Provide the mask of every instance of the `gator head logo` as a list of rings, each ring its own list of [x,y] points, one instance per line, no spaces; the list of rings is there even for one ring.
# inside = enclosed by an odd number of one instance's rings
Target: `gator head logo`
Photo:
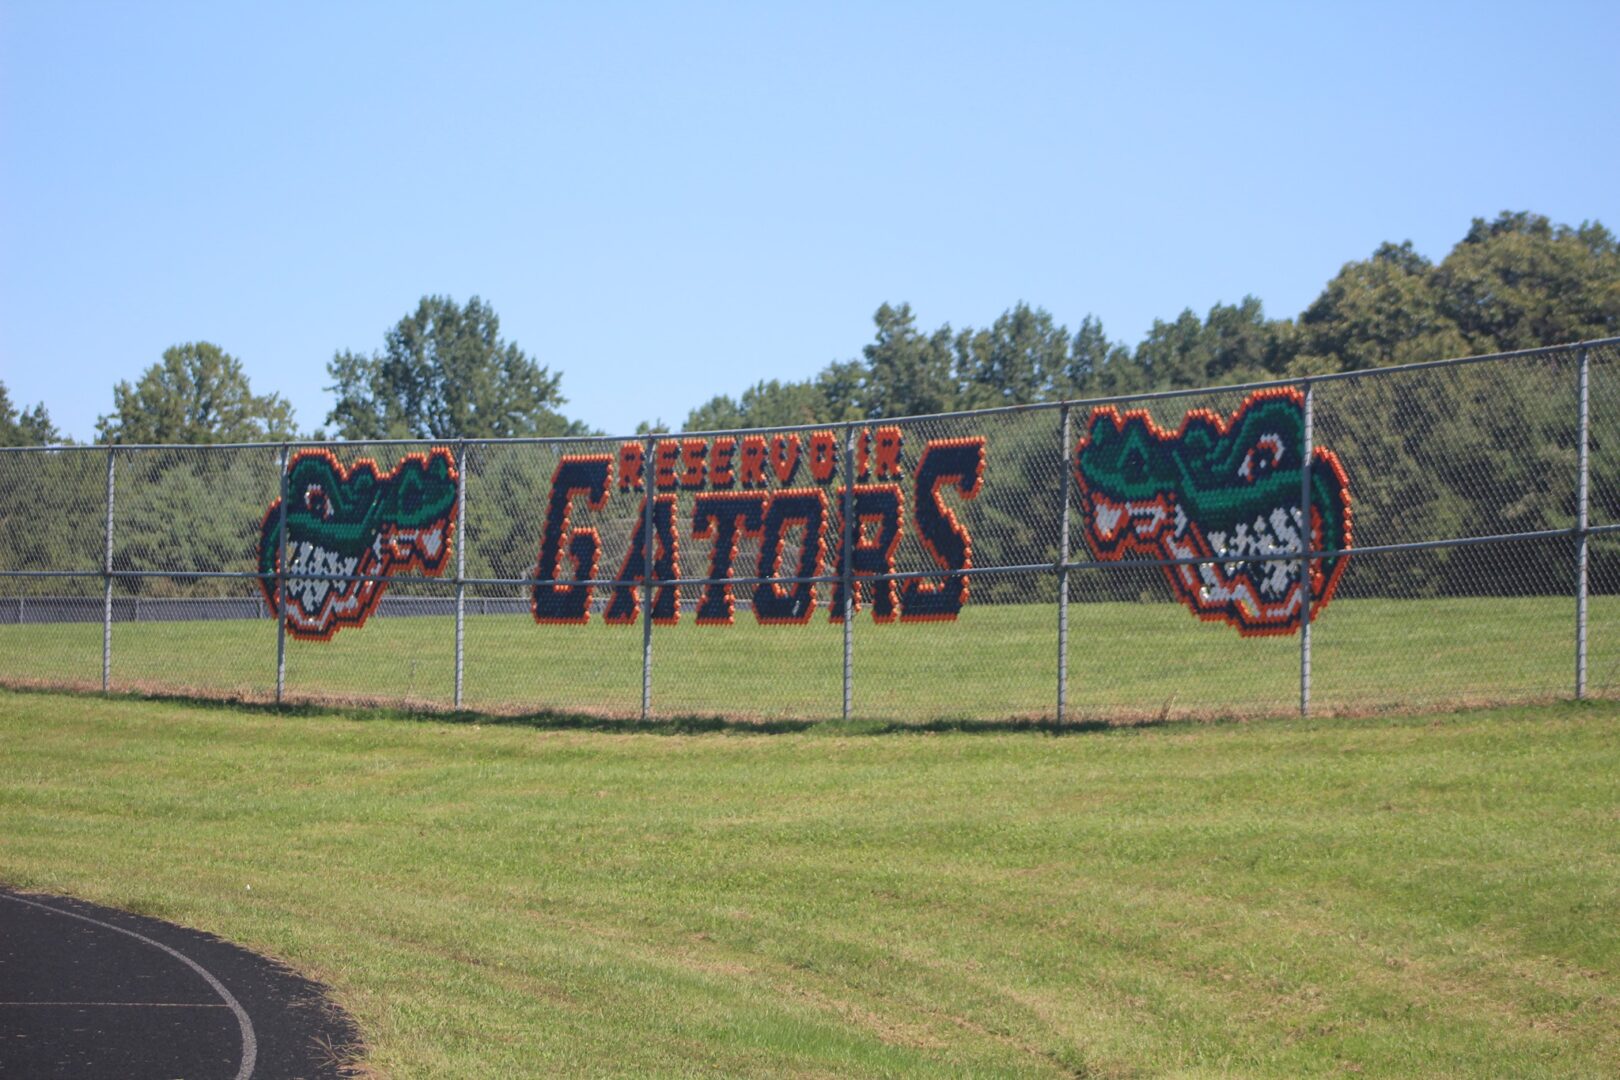
[[[1146,411],[1119,412],[1112,407],[1095,409],[1073,459],[1090,547],[1099,560],[1121,560],[1131,555],[1170,559],[1211,559],[1162,567],[1177,597],[1202,619],[1227,621],[1245,635],[1289,634],[1299,627],[1303,596],[1301,560],[1265,560],[1262,556],[1300,552],[1304,517],[1300,509],[1303,395],[1293,388],[1258,391],[1246,399],[1228,421],[1206,409],[1189,412],[1176,432],[1160,430]],[[1352,546],[1348,478],[1334,452],[1315,447],[1312,454],[1309,549],[1343,552]],[[1348,561],[1343,555],[1311,560],[1312,618],[1329,601]]]
[[[426,454],[406,455],[391,472],[381,475],[374,461],[362,460],[346,470],[329,449],[300,450],[289,461],[287,480],[287,629],[298,638],[327,640],[342,627],[363,625],[386,591],[386,577],[414,568],[434,577],[442,571],[452,544],[457,508],[457,471],[450,450],[438,446]],[[280,557],[280,499],[272,503],[262,524],[258,560],[261,586],[273,610],[278,606],[275,575]],[[359,580],[298,579],[299,573],[363,577]]]

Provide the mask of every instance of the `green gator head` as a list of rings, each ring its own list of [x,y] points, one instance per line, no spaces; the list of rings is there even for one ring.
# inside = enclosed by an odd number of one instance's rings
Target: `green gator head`
[[[406,455],[390,473],[380,474],[375,463],[365,459],[346,470],[329,449],[300,450],[289,462],[286,487],[287,627],[295,636],[325,640],[344,626],[362,626],[384,594],[387,577],[414,567],[431,576],[441,573],[452,545],[457,506],[457,472],[450,450],[438,446],[426,454]],[[281,549],[279,498],[270,508],[262,524],[258,558],[261,585],[273,609],[278,603],[275,578]],[[361,578],[365,580],[331,580],[296,577],[299,573]]]
[[[1214,559],[1163,567],[1176,595],[1202,618],[1226,620],[1245,635],[1291,633],[1299,627],[1303,597],[1301,561],[1264,558],[1302,551],[1301,472],[1303,437],[1303,395],[1285,388],[1252,393],[1228,420],[1204,409],[1187,413],[1179,430],[1164,432],[1146,412],[1097,408],[1075,451],[1074,464],[1089,545],[1099,560],[1120,560],[1132,555],[1168,559]],[[1315,448],[1312,453],[1309,548],[1320,551],[1346,551],[1351,545],[1349,485],[1337,457],[1330,450]],[[1347,562],[1344,555],[1311,560],[1312,615],[1328,602]]]

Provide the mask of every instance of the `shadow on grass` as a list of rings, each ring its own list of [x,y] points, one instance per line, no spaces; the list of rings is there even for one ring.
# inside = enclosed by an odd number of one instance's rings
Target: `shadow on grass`
[[[686,735],[703,734],[758,735],[814,734],[841,736],[1028,733],[1057,736],[1153,728],[1200,727],[1213,723],[1242,722],[1222,717],[1199,719],[1152,717],[1123,720],[1028,718],[985,719],[939,718],[923,721],[864,719],[781,719],[686,715],[649,718],[604,716],[548,710],[509,714],[407,707],[366,702],[343,703],[311,702],[277,703],[196,695],[127,691],[103,692],[49,687],[6,687],[12,693],[36,693],[88,699],[151,702],[180,707],[263,716],[320,717],[357,721],[388,720],[518,727],[554,731],[585,731],[622,734]]]

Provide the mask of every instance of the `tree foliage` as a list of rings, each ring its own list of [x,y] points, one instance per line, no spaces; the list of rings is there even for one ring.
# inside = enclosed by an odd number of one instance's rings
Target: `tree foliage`
[[[1098,318],[1087,314],[1073,334],[1044,309],[1020,301],[985,328],[921,328],[910,305],[881,304],[874,316],[875,335],[856,360],[836,361],[811,380],[761,382],[737,399],[719,395],[690,414],[688,428],[817,423],[934,413],[969,408],[1197,387],[1351,370],[1620,335],[1620,243],[1602,224],[1555,225],[1542,215],[1506,211],[1494,220],[1475,219],[1464,237],[1438,265],[1414,250],[1411,242],[1380,244],[1367,259],[1347,263],[1297,319],[1270,319],[1255,296],[1156,321],[1134,348],[1109,338]]]
[[[959,395],[953,361],[951,328],[947,325],[928,335],[918,330],[912,308],[905,303],[895,308],[883,303],[873,317],[877,330],[874,341],[863,348],[864,392],[854,402],[855,411],[868,417],[895,416],[934,413],[953,408]]]
[[[124,443],[205,443],[277,440],[296,436],[292,406],[278,394],[255,395],[240,362],[210,342],[193,342],[169,347],[160,362],[149,367],[134,385],[122,380],[114,388],[114,412],[98,418],[98,441]]]
[[[1454,321],[1442,310],[1442,293],[1431,262],[1413,250],[1410,240],[1399,245],[1384,243],[1367,260],[1346,264],[1300,317],[1292,364],[1299,373],[1361,369],[1467,353],[1471,346]]]
[[[959,407],[990,407],[1043,400],[1062,395],[1063,374],[1068,366],[1070,339],[1067,329],[1056,324],[1049,312],[1020,303],[997,318],[990,327],[982,330],[964,329],[955,337],[955,368],[959,390],[955,398]]]
[[[874,334],[857,359],[842,361],[801,382],[762,381],[735,399],[721,394],[690,414],[688,429],[775,426],[916,415],[991,406],[1126,395],[1321,374],[1620,336],[1620,244],[1602,224],[1567,227],[1530,213],[1503,213],[1493,220],[1476,219],[1462,240],[1437,264],[1408,242],[1380,244],[1367,259],[1348,262],[1296,319],[1270,319],[1255,296],[1156,321],[1134,347],[1110,338],[1099,320],[1088,314],[1072,333],[1045,310],[1020,301],[984,328],[921,327],[909,304],[881,304],[874,316]],[[1355,384],[1353,410],[1330,429],[1335,448],[1357,471],[1364,521],[1400,523],[1400,540],[1568,528],[1573,521],[1573,384],[1549,363],[1438,369]],[[1003,430],[996,448],[996,484],[976,505],[975,550],[986,564],[1047,559],[1052,551],[1035,551],[1055,513],[1049,433],[1033,425]],[[1568,586],[1560,560],[1527,563],[1521,549],[1503,546],[1424,552],[1403,559],[1399,581],[1382,574],[1357,576],[1358,588],[1421,595],[1554,591]],[[1594,506],[1620,490],[1620,458],[1599,445],[1593,455]],[[981,597],[1022,599],[1019,582],[974,586]],[[1099,600],[1118,580],[1098,576],[1087,581]],[[1168,401],[1160,419],[1173,425],[1185,404]]]
[[[1620,245],[1609,231],[1595,222],[1575,228],[1552,224],[1545,216],[1522,213],[1504,213],[1492,222],[1475,219],[1469,232],[1436,269],[1443,311],[1451,318],[1474,352],[1503,351],[1611,335],[1620,324]]]
[[[501,339],[499,318],[494,309],[475,296],[462,306],[449,297],[428,296],[386,333],[383,352],[368,355],[339,351],[328,366],[337,399],[326,420],[346,439],[403,438],[445,439],[585,434],[583,425],[568,420],[556,409],[567,401],[559,391],[561,376],[534,362],[517,344]]]
[[[1458,245],[1436,263],[1405,243],[1379,245],[1367,258],[1345,264],[1297,318],[1271,319],[1254,296],[1157,321],[1135,345],[1112,338],[1090,314],[1072,332],[1046,310],[1020,301],[985,327],[923,327],[908,304],[879,306],[868,345],[805,380],[763,380],[735,395],[717,394],[685,418],[688,431],[865,421],[974,407],[1108,396],[1352,370],[1620,335],[1620,244],[1602,225],[1563,226],[1529,213],[1475,220]],[[1354,473],[1363,542],[1566,528],[1573,522],[1574,386],[1557,360],[1435,369],[1342,385],[1322,408],[1324,435]],[[560,378],[501,338],[496,313],[476,297],[464,304],[429,296],[387,334],[380,354],[338,353],[329,365],[338,399],[328,420],[345,438],[458,438],[586,433],[558,412]],[[136,561],[209,571],[249,566],[253,528],[274,495],[274,461],[254,450],[216,455],[120,455],[120,550]],[[292,411],[278,395],[254,396],[238,362],[207,342],[176,346],[135,384],[121,383],[100,432],[117,441],[245,441],[292,436]],[[89,522],[105,499],[102,455],[51,451],[16,456],[14,482],[0,491],[0,565],[100,565],[102,530]],[[976,505],[975,557],[983,564],[1050,560],[1061,491],[1049,424],[1002,424],[995,445],[994,481]],[[464,459],[471,503],[490,508],[470,549],[472,576],[522,576],[534,560],[533,497],[550,482],[547,462],[524,447],[484,447]],[[1406,556],[1397,575],[1359,574],[1347,588],[1447,596],[1489,589],[1552,590],[1568,587],[1562,559],[1525,560],[1522,547],[1487,545]],[[1620,517],[1620,452],[1599,440],[1591,452],[1594,519]],[[19,410],[0,384],[0,443],[57,442],[44,405]],[[1025,599],[1018,581],[975,583],[976,597]],[[1121,579],[1090,574],[1075,593],[1102,599]],[[225,585],[152,579],[141,589],[201,592]],[[41,516],[35,494],[42,489],[73,512]],[[1163,422],[1174,423],[1187,405],[1176,400],[1152,406]],[[612,526],[615,544],[627,543],[634,506]],[[1398,523],[1399,534],[1379,537],[1379,523]]]
[[[31,409],[13,405],[5,383],[0,380],[0,446],[27,446],[55,444],[64,441],[51,420],[43,402],[37,403]]]

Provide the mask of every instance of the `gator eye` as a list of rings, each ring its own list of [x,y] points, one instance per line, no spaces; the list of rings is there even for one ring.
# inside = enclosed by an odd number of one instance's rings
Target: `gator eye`
[[[303,501],[306,510],[316,514],[325,519],[329,519],[334,515],[330,500],[323,488],[318,485],[310,485],[306,490]]]
[[[1270,473],[1279,465],[1283,454],[1283,444],[1281,438],[1272,432],[1261,436],[1248,451],[1236,474],[1246,481],[1253,482]]]
[[[1139,478],[1146,473],[1146,460],[1139,449],[1132,449],[1125,456],[1123,464],[1125,473],[1133,478]]]
[[[421,490],[413,486],[404,491],[401,501],[403,511],[408,514],[416,513],[421,507],[423,499]]]

